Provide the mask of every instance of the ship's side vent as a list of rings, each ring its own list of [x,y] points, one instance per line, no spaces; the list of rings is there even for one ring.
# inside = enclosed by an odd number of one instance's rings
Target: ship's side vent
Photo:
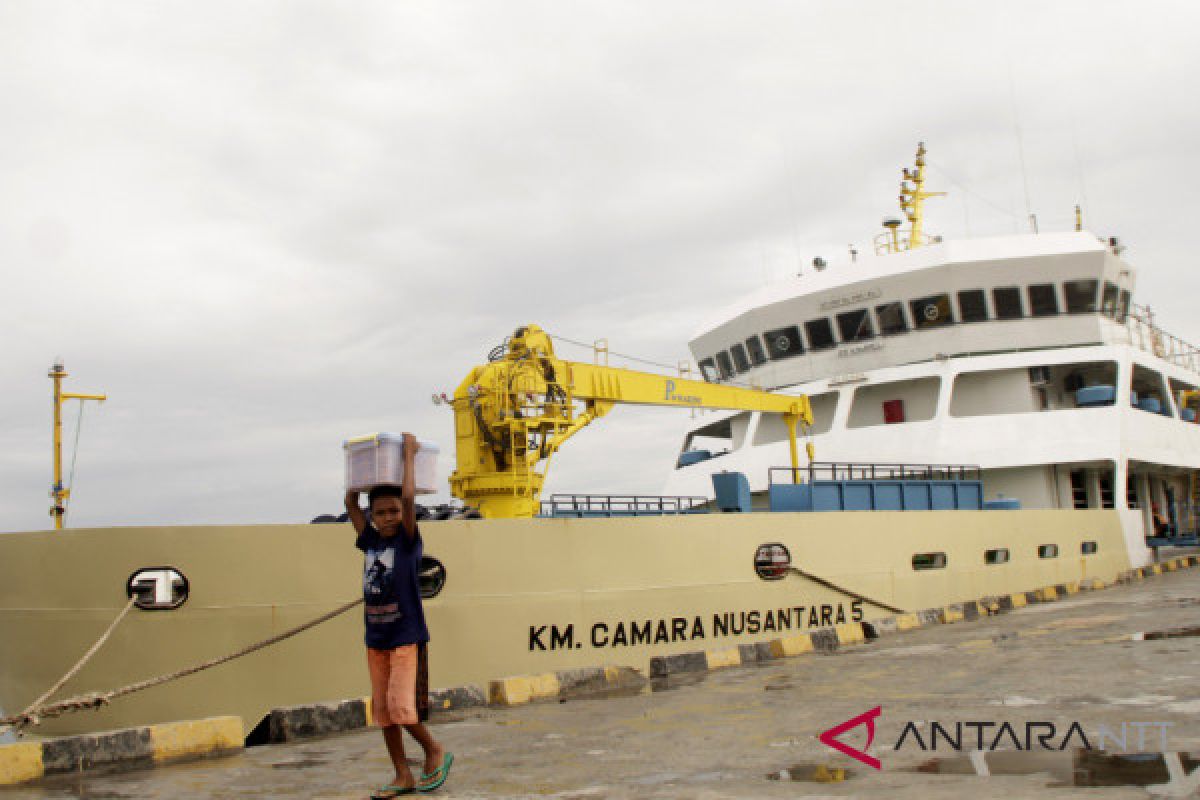
[[[1043,544],[1038,547],[1038,552],[1039,558],[1047,559],[1048,558],[1056,558],[1059,554],[1059,548],[1057,544]]]
[[[1009,562],[1010,558],[1010,551],[1006,548],[998,548],[985,551],[985,564],[990,565],[997,565]]]
[[[944,569],[947,565],[947,555],[943,552],[915,553],[912,558],[912,566],[914,570],[919,570]]]

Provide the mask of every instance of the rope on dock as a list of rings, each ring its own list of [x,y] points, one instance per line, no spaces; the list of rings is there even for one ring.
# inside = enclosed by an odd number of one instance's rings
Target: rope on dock
[[[77,711],[100,708],[118,698],[191,675],[248,655],[283,641],[343,614],[363,602],[361,596],[305,623],[229,654],[183,669],[105,692],[95,692],[77,696],[48,705],[38,706],[72,676],[100,646],[132,606],[132,601],[75,668],[29,708],[17,715],[0,719],[0,726],[10,726],[17,730],[36,725],[43,719],[49,719]]]
[[[902,614],[906,611],[888,604],[857,593],[833,583],[828,580],[804,571],[792,565],[789,570],[824,587],[878,607],[895,614]]]

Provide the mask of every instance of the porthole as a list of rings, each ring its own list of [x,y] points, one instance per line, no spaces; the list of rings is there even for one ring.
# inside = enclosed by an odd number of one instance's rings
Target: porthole
[[[438,595],[445,585],[447,574],[444,565],[434,557],[422,556],[418,576],[419,589],[422,599],[430,599]]]
[[[1007,563],[1010,559],[1010,551],[1006,548],[998,548],[985,551],[985,564],[990,565],[995,565]]]
[[[1096,553],[1098,549],[1098,543],[1095,541],[1085,541],[1081,543],[1081,553],[1084,555],[1088,555]]]
[[[1058,557],[1059,549],[1057,544],[1043,544],[1038,547],[1038,552],[1039,558],[1045,559]]]
[[[943,552],[915,553],[912,558],[912,569],[917,570],[945,569],[947,563],[947,555]]]
[[[171,567],[150,567],[137,570],[127,579],[126,596],[133,598],[137,607],[144,610],[170,610],[178,608],[186,602],[190,588],[187,578],[179,571]]]
[[[791,567],[791,560],[789,550],[782,544],[778,543],[762,544],[757,548],[754,558],[754,565],[757,575],[764,580],[779,580],[785,577]]]

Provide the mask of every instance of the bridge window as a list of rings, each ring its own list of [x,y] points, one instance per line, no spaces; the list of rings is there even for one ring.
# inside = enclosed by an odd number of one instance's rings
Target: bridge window
[[[842,342],[851,342],[868,340],[874,337],[870,316],[867,309],[861,309],[838,314],[836,318]]]
[[[761,341],[756,334],[745,340],[746,346],[752,365],[759,366],[767,362],[767,358]]]
[[[805,330],[811,350],[829,349],[837,345],[829,318],[814,319],[805,323]]]
[[[699,361],[698,365],[703,377],[706,382],[716,382],[720,379],[720,375],[717,369],[716,364],[713,358],[710,358]]]
[[[1058,557],[1059,549],[1057,544],[1043,544],[1038,547],[1038,552],[1039,558],[1046,559]]]
[[[1006,563],[1010,560],[1010,551],[1006,548],[998,548],[985,551],[985,564],[990,565],[996,565]]]
[[[1085,541],[1081,543],[1081,554],[1086,555],[1096,554],[1098,548],[1098,543],[1095,541]]]
[[[767,344],[768,353],[771,360],[780,360],[804,354],[804,347],[798,327],[794,326],[768,331],[763,334]]]
[[[1031,313],[1033,317],[1056,315],[1059,311],[1054,284],[1036,284],[1028,286],[1028,291]]]
[[[1113,283],[1105,280],[1101,307],[1101,311],[1107,316],[1112,317],[1116,317],[1118,298],[1118,287]]]
[[[1074,281],[1068,281],[1063,284],[1067,313],[1089,313],[1097,311],[1097,294],[1099,282],[1095,280],[1078,280]]]
[[[903,304],[899,302],[893,302],[876,306],[876,313],[878,317],[880,332],[884,335],[890,335],[908,332],[908,325],[905,318]]]
[[[959,314],[960,321],[965,323],[970,322],[987,321],[988,315],[984,290],[979,289],[967,290],[958,292]]]
[[[992,289],[994,307],[997,319],[1018,319],[1024,316],[1021,302],[1020,289],[1016,287],[1001,287]]]
[[[917,570],[944,569],[947,564],[947,555],[943,552],[915,553],[912,558],[912,569]]]
[[[727,380],[733,377],[734,373],[733,364],[727,351],[722,351],[716,354],[716,359],[721,380]]]
[[[911,307],[915,329],[920,330],[952,324],[954,322],[951,310],[949,297],[946,293],[912,300]]]
[[[730,349],[735,368],[740,373],[748,372],[750,365],[745,349],[742,344],[734,344]]]

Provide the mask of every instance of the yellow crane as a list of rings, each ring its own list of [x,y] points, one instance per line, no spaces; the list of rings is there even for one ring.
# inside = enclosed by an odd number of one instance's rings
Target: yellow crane
[[[573,435],[619,403],[711,409],[747,410],[781,414],[790,434],[792,467],[799,467],[796,438],[797,425],[811,426],[813,416],[808,398],[674,377],[602,365],[566,361],[555,357],[551,336],[534,324],[518,328],[503,347],[495,349],[488,364],[474,368],[457,389],[451,403],[455,416],[456,468],[450,479],[452,495],[479,509],[484,517],[531,517],[539,512],[539,499],[550,457]]]

